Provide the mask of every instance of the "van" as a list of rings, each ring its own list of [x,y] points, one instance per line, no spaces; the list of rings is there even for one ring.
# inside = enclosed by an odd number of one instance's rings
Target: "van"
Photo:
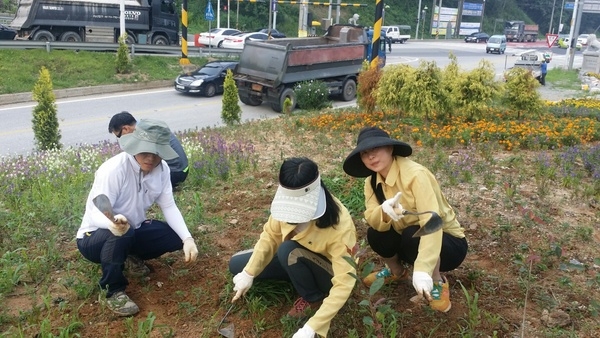
[[[507,39],[505,35],[493,35],[488,39],[486,47],[486,53],[493,53],[504,54],[506,49],[507,43]]]

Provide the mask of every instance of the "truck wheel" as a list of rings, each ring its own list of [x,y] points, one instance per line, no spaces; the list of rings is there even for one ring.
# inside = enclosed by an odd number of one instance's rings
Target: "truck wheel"
[[[64,42],[80,42],[82,41],[81,37],[78,33],[71,31],[67,31],[61,35],[60,40]]]
[[[342,98],[344,101],[349,101],[353,100],[356,96],[356,88],[357,90],[356,82],[352,79],[347,79],[344,83],[343,85]]]
[[[160,35],[158,36],[153,37],[152,42],[153,45],[167,45],[169,44],[167,38],[163,36]]]
[[[33,40],[38,41],[45,41],[50,42],[55,41],[55,39],[54,35],[50,32],[46,30],[39,30],[34,34],[33,39]]]
[[[128,33],[126,39],[125,43],[128,45],[136,44],[136,40],[134,36]]]
[[[208,83],[205,88],[204,92],[206,97],[213,97],[216,93],[216,88],[214,84],[212,83]]]
[[[272,103],[271,106],[272,109],[277,112],[282,112],[286,98],[290,98],[292,102],[292,104],[289,111],[293,111],[295,108],[297,103],[296,101],[296,97],[295,93],[292,88],[285,88],[280,95],[278,103]]]
[[[240,101],[245,104],[247,105],[254,106],[258,106],[262,104],[262,100],[259,98],[251,95],[245,96],[241,96],[240,94]]]

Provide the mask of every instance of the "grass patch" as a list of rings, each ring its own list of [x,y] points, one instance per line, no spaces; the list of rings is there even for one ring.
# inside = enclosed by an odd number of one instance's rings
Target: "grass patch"
[[[551,84],[555,88],[571,90],[581,90],[581,82],[579,78],[579,74],[578,70],[568,70],[560,68],[555,68],[549,70],[546,76],[546,82]]]
[[[31,50],[7,50],[0,50],[0,94],[30,92],[39,76],[40,67],[45,67],[50,71],[54,89],[61,89],[122,83],[131,83],[160,80],[172,80],[183,71],[179,64],[180,58],[171,56],[153,56],[141,55],[133,57],[133,68],[132,73],[125,75],[117,75],[115,65],[116,53],[110,52],[100,52],[61,50],[54,50],[49,53],[44,50],[37,49]],[[206,58],[192,57],[188,59],[192,64],[201,65],[209,60]],[[19,67],[15,67],[15,60],[19,60]]]

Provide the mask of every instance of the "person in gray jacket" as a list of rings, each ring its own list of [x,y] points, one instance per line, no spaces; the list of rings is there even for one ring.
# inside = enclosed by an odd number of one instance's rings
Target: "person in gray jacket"
[[[170,145],[178,155],[178,157],[166,161],[171,171],[170,175],[172,188],[174,189],[187,178],[189,170],[188,159],[186,154],[180,142],[172,131],[171,134]],[[113,134],[118,138],[126,134],[132,133],[135,129],[137,121],[129,112],[125,111],[114,115],[109,122],[108,131]]]

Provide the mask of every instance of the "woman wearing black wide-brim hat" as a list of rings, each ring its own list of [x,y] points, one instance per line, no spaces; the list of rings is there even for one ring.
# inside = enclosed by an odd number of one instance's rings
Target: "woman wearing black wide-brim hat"
[[[404,262],[413,266],[412,282],[417,293],[428,299],[431,308],[445,313],[451,309],[448,281],[439,273],[456,269],[465,259],[468,247],[463,228],[458,222],[454,211],[445,198],[435,177],[427,168],[407,158],[412,154],[412,147],[406,143],[390,138],[388,133],[377,127],[367,127],[360,131],[355,149],[348,155],[343,164],[344,172],[355,177],[365,177],[364,191],[366,208],[364,215],[369,227],[367,237],[369,244],[374,251],[382,257],[387,267],[366,277],[363,281],[369,286],[378,278],[385,278],[386,283],[408,279],[408,270],[404,268]],[[425,236],[413,238],[414,234],[429,220],[431,214],[417,216],[403,214],[404,210],[411,212],[435,211],[443,221],[442,230]]]

